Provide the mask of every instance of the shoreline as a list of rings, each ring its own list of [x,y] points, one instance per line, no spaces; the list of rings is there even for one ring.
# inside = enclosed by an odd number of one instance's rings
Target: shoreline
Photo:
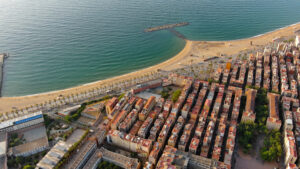
[[[63,92],[67,90],[71,90],[79,87],[83,87],[92,85],[100,83],[108,80],[117,79],[124,77],[125,77],[130,74],[134,73],[138,73],[146,69],[150,69],[170,60],[171,59],[176,57],[185,49],[187,45],[187,41],[193,42],[189,40],[184,40],[186,44],[185,45],[184,47],[179,53],[172,57],[164,61],[149,67],[139,69],[132,72],[127,73],[122,75],[119,75],[107,78],[107,79],[98,80],[93,82],[90,82],[82,84],[67,88],[44,92],[33,94],[26,95],[22,96],[8,96],[0,97],[0,102],[1,100],[1,98],[10,98],[27,97],[32,97],[40,95],[44,95],[53,94],[59,92]]]
[[[70,89],[80,87],[91,85],[97,83],[101,82],[99,81],[104,81],[110,79],[116,78],[120,78],[125,75],[133,73],[137,73],[139,71],[156,66],[169,60],[177,56],[180,52],[186,48],[186,44],[185,44],[184,48],[178,53],[174,56],[168,59],[163,62],[161,62],[149,67],[139,69],[132,72],[127,73],[122,75],[119,75],[107,78],[107,79],[98,80],[93,82],[89,82],[82,84],[77,85],[63,89],[61,89],[49,91],[33,94],[26,95],[22,96],[4,96],[5,98],[24,97],[34,96],[38,95],[51,94],[57,92],[59,92]],[[196,42],[231,42],[244,40],[248,40],[253,38],[257,38],[261,36],[281,30],[286,28],[298,25],[300,25],[300,21],[296,23],[290,25],[275,29],[276,30],[268,31],[268,32],[253,36],[246,38],[237,39],[231,40],[214,41],[196,40],[188,40],[182,39],[186,42],[185,43],[187,43],[187,41]],[[1,100],[1,96],[0,94],[0,98]]]
[[[18,109],[28,107],[28,106],[43,103],[46,101],[54,99],[61,95],[65,96],[86,91],[102,86],[106,86],[106,85],[116,81],[123,81],[134,78],[157,71],[158,69],[167,71],[182,67],[182,65],[188,65],[193,62],[194,63],[202,62],[203,60],[213,56],[230,55],[237,54],[241,51],[248,49],[254,49],[258,46],[265,45],[271,42],[275,38],[284,37],[282,36],[288,37],[294,35],[294,31],[300,30],[300,22],[294,24],[280,28],[258,35],[248,38],[240,39],[236,40],[222,41],[197,41],[185,40],[186,43],[183,49],[177,54],[169,59],[165,61],[152,66],[121,75],[106,79],[88,83],[76,86],[70,88],[46,92],[23,96],[7,97],[0,97],[0,113],[9,112],[11,111],[13,107],[17,107]],[[249,45],[252,40],[253,45]],[[198,57],[192,57],[191,54]]]

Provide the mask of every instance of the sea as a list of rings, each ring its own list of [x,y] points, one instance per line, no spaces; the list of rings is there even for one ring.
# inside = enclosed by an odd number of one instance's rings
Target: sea
[[[296,23],[300,22],[300,0],[294,0],[157,0],[48,0],[44,1],[38,0],[0,0],[0,53],[9,52],[10,56],[5,63],[2,96],[23,96],[67,88],[124,74],[151,66],[164,61],[175,55],[183,49],[185,41],[175,36],[168,29],[154,32],[144,32],[144,28],[181,22],[190,22],[188,26],[175,28],[189,40],[231,40],[251,37]]]

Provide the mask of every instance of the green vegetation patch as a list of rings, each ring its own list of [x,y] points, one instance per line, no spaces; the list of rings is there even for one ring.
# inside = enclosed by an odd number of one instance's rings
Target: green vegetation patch
[[[96,169],[123,169],[123,168],[116,165],[112,163],[106,161],[102,161],[98,166],[98,168]]]
[[[15,168],[22,169],[31,169],[35,168],[35,166],[40,160],[47,152],[47,150],[44,151],[37,154],[26,157],[18,156],[20,157],[14,157],[12,156],[8,157],[7,162],[8,168],[13,169],[17,169]]]
[[[100,99],[94,100],[81,104],[81,107],[76,111],[70,113],[72,114],[65,116],[65,120],[68,122],[72,122],[78,120],[81,115],[81,113],[86,107],[86,106],[97,102],[104,101],[111,98],[111,96],[105,96]]]
[[[56,120],[50,118],[47,114],[43,114],[45,127],[48,128],[49,125],[54,121]]]
[[[267,90],[265,89],[257,89],[258,91],[256,96],[255,105],[256,120],[255,123],[241,123],[238,128],[239,142],[239,143],[243,148],[244,153],[248,153],[256,139],[259,134],[267,135],[265,136],[263,146],[260,150],[260,154],[261,158],[265,161],[273,161],[280,158],[282,154],[282,150],[281,135],[279,131],[273,131],[275,130],[270,131],[266,128],[265,124],[269,114],[268,109],[268,105]],[[253,87],[248,87],[251,88]]]
[[[238,141],[239,143],[242,147],[243,148],[243,152],[247,154],[251,150],[253,146],[252,146],[255,141],[255,139],[257,135],[256,130],[257,132],[257,124],[252,122],[248,122],[246,123],[241,123],[238,128]]]
[[[20,136],[16,133],[14,133],[10,135],[9,140],[9,147],[13,147],[23,144],[23,142],[26,140],[22,137],[18,137]]]
[[[170,95],[168,91],[167,91],[164,90],[160,93],[162,98],[167,99],[168,99],[168,98]]]
[[[273,161],[280,158],[282,154],[282,153],[281,135],[279,131],[271,130],[273,131],[269,131],[265,139],[264,140],[264,144],[260,151],[261,158],[266,161]]]
[[[181,93],[181,91],[182,90],[178,89],[175,91],[174,92],[172,96],[172,101],[175,103],[178,99]]]
[[[125,95],[125,93],[122,93],[118,98],[120,101]]]
[[[295,39],[294,38],[290,38],[292,39],[285,40],[282,42],[289,43],[294,42]]]
[[[267,90],[263,89],[256,88],[251,86],[246,86],[246,88],[252,88],[257,89],[257,93],[255,103],[255,107],[256,119],[255,123],[249,122],[245,123],[241,123],[238,128],[238,141],[241,146],[242,146],[244,154],[245,153],[249,153],[253,146],[253,143],[255,143],[256,139],[259,134],[266,134],[268,131],[265,125],[268,115],[269,115],[268,108]],[[246,98],[243,96],[241,104],[241,108],[244,109],[246,102]]]
[[[72,146],[66,154],[65,152],[65,155],[63,157],[54,168],[54,169],[58,169],[62,167],[62,166],[69,158],[71,154],[75,151],[78,146],[87,135],[88,134],[88,130],[86,130],[84,134],[80,139],[80,140],[73,144]]]
[[[258,89],[258,91],[256,97],[255,104],[256,122],[258,125],[258,129],[260,133],[266,133],[267,130],[265,125],[269,114],[268,110],[268,106],[267,91],[266,89]]]
[[[26,165],[22,168],[25,169],[34,169],[34,166],[27,164],[29,165]]]

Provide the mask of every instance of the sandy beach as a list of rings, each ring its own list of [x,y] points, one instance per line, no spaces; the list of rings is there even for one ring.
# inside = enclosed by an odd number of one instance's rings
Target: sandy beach
[[[257,48],[262,45],[265,45],[273,41],[275,38],[292,36],[296,31],[300,29],[300,23],[292,25],[270,32],[257,36],[249,38],[237,40],[227,41],[194,41],[186,40],[185,46],[183,50],[173,57],[166,61],[150,67],[130,73],[123,75],[91,83],[62,90],[32,95],[28,96],[12,97],[0,97],[0,113],[10,112],[14,106],[19,109],[42,103],[56,98],[61,95],[66,96],[86,91],[109,84],[116,81],[122,81],[135,78],[149,73],[157,71],[158,69],[165,70],[170,70],[178,68],[183,65],[187,65],[191,63],[195,63],[200,62],[207,58],[215,56],[226,56],[236,54],[244,50],[249,49],[253,49]],[[250,43],[252,40],[252,46]]]

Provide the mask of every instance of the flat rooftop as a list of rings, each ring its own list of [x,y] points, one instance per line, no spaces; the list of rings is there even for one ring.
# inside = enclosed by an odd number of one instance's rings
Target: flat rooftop
[[[48,142],[48,138],[47,137],[43,137],[43,138],[38,139],[31,142],[28,142],[24,144],[17,146],[13,147],[8,151],[14,155],[28,152],[40,147],[49,146]]]
[[[27,130],[23,132],[23,136],[26,141],[26,142],[30,142],[40,138],[47,137],[46,129],[44,125],[40,126],[38,126],[34,128]]]
[[[278,117],[279,109],[278,105],[279,103],[279,95],[277,94],[272,93],[268,93],[269,104],[269,108],[270,114],[269,116],[275,118],[280,118]]]
[[[151,92],[143,91],[145,92],[141,92],[135,95],[139,97],[147,100],[152,96],[156,97],[157,100],[161,98],[161,96],[157,94]]]
[[[76,131],[75,129],[71,135],[70,135],[66,141],[67,144],[71,144],[72,145],[78,141],[79,141],[86,131],[82,129],[76,129]]]

